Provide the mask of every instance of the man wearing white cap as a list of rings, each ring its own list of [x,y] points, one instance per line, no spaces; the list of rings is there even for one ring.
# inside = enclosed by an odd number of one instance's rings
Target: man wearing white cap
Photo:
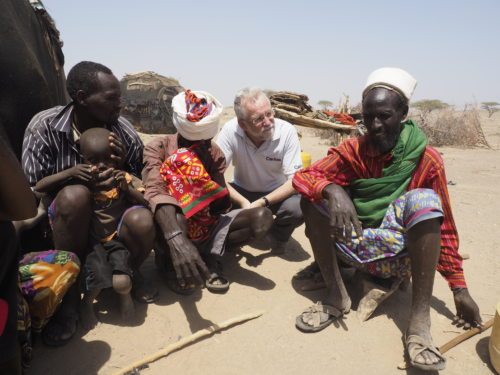
[[[293,125],[280,119],[275,119],[269,99],[262,90],[255,88],[246,88],[237,93],[234,103],[236,117],[227,122],[221,130],[216,142],[223,151],[228,164],[234,162],[234,179],[228,187],[233,201],[242,208],[263,207],[269,207],[275,216],[274,222],[269,234],[272,241],[272,249],[275,254],[284,253],[286,244],[295,228],[303,223],[303,218],[300,206],[300,197],[292,187],[291,180],[294,173],[302,167],[299,138]]]
[[[462,267],[462,259],[458,252],[458,237],[450,205],[443,162],[438,152],[427,144],[426,135],[410,120],[406,120],[409,102],[416,85],[416,80],[404,70],[393,68],[381,68],[370,75],[363,93],[363,120],[368,132],[365,136],[349,139],[328,151],[328,156],[296,174],[292,184],[303,196],[302,204],[308,237],[327,288],[326,298],[297,316],[296,327],[308,333],[321,330],[349,311],[351,302],[340,274],[338,262],[348,264],[378,279],[413,279],[412,305],[409,324],[405,334],[405,344],[412,365],[424,370],[439,370],[445,368],[445,359],[433,345],[430,330],[430,302],[436,268],[445,278],[453,291],[458,317],[463,325],[481,325],[481,319],[478,307],[468,292]]]
[[[188,294],[194,291],[195,282],[204,283],[211,292],[226,292],[230,283],[222,276],[217,268],[216,257],[223,254],[227,246],[239,246],[265,235],[272,223],[272,212],[266,208],[256,208],[249,210],[231,210],[231,205],[223,174],[226,167],[223,153],[211,140],[217,133],[222,107],[216,98],[205,92],[187,90],[172,99],[173,121],[178,133],[169,135],[153,140],[144,148],[144,159],[143,180],[145,187],[145,197],[149,201],[156,222],[160,230],[156,252],[158,266],[166,272],[168,286],[177,293]]]

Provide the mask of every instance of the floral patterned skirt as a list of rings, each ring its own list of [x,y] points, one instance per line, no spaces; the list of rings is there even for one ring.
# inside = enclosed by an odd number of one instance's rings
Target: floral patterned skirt
[[[443,218],[443,211],[439,197],[432,189],[415,189],[406,193],[390,204],[379,228],[365,228],[360,241],[353,230],[351,246],[341,243],[336,243],[337,254],[342,261],[361,270],[381,278],[397,277],[404,278],[411,276],[411,268],[410,259],[406,247],[406,234],[409,229],[418,223],[431,218]],[[321,213],[328,217],[328,207],[325,200],[316,205]]]

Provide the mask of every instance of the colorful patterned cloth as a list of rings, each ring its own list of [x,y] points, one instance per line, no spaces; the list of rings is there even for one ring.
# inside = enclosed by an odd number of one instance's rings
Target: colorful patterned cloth
[[[185,95],[185,99],[187,116],[187,120],[193,122],[198,122],[205,117],[211,113],[212,107],[213,105],[204,98],[198,98],[195,93],[190,90],[186,90]]]
[[[443,218],[443,212],[439,197],[432,189],[416,189],[408,192],[390,204],[382,223],[379,228],[364,228],[361,242],[353,230],[352,243],[349,247],[342,243],[336,243],[337,253],[343,261],[359,269],[381,278],[398,277],[404,278],[411,275],[411,268],[410,259],[406,250],[406,234],[409,229],[419,222],[433,218]],[[324,215],[328,217],[328,208],[326,200],[318,203],[318,207]]]
[[[74,254],[69,252],[56,250],[48,250],[46,251],[29,253],[24,256],[19,264],[20,290],[23,298],[20,298],[18,318],[18,331],[26,331],[31,327],[36,331],[40,331],[52,316],[56,310],[70,286],[74,283],[80,270],[80,263],[78,257]]]
[[[192,148],[181,148],[167,158],[160,168],[160,174],[166,183],[169,194],[177,200],[187,219],[201,212],[206,213],[210,203],[229,194],[227,189],[219,185],[213,181],[195,152]]]

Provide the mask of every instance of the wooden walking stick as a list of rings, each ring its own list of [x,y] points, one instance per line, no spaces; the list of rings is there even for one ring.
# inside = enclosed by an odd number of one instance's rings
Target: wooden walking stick
[[[181,339],[178,341],[169,345],[155,353],[133,363],[128,366],[117,371],[114,375],[125,375],[128,373],[168,355],[173,352],[179,350],[188,345],[198,340],[211,336],[215,333],[240,323],[255,319],[263,315],[264,311],[255,311],[257,312],[242,315],[238,317],[227,320],[219,325],[215,324],[207,328],[200,330],[189,336]]]
[[[493,326],[493,318],[486,322],[482,327],[475,327],[457,336],[446,343],[440,347],[439,346],[439,351],[443,354],[457,345],[466,340],[478,334],[483,332]]]

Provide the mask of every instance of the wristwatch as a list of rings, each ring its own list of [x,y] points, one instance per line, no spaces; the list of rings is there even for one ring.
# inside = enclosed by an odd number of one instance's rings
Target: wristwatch
[[[263,199],[265,203],[264,205],[265,207],[269,207],[270,205],[270,203],[267,197],[265,196],[263,196],[262,199]]]

